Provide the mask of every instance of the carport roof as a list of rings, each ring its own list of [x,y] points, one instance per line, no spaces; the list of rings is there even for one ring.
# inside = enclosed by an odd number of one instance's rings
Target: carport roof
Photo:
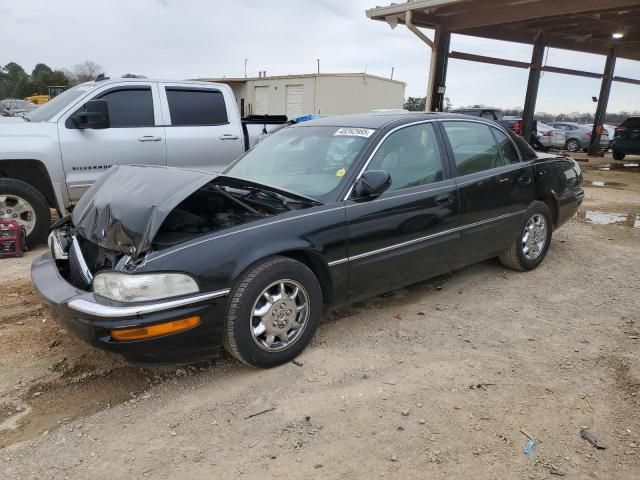
[[[412,22],[416,27],[434,28],[439,27],[449,32],[485,38],[531,44],[541,35],[545,38],[545,43],[551,47],[605,55],[609,52],[610,46],[617,46],[617,57],[640,61],[640,0],[411,0],[404,3],[370,9],[366,13],[369,18],[388,22],[393,28],[397,23],[404,24],[406,11],[412,11]],[[623,33],[623,37],[617,40],[612,37],[612,33]]]

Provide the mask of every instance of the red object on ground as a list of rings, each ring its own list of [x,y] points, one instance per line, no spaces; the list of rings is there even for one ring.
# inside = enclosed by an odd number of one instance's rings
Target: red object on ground
[[[21,257],[27,249],[26,244],[26,229],[24,225],[14,220],[8,221],[0,221],[0,258],[13,257]]]

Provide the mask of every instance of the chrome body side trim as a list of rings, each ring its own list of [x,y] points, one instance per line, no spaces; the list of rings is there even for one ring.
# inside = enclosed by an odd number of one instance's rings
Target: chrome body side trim
[[[230,289],[225,289],[212,292],[205,293],[178,299],[139,305],[125,306],[113,306],[105,305],[83,299],[75,299],[69,302],[68,307],[75,311],[95,316],[109,318],[128,317],[147,314],[184,306],[212,299],[226,296],[230,293]]]
[[[526,210],[522,210],[484,220],[465,225],[429,235],[386,247],[337,260],[328,263],[329,267],[371,256],[386,252],[425,241],[435,238],[478,226],[514,216],[523,214]]]

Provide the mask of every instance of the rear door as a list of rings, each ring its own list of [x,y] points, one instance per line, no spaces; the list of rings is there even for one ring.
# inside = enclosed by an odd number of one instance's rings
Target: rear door
[[[167,165],[213,172],[220,171],[244,152],[242,127],[236,104],[228,89],[223,89],[216,86],[174,84],[166,83],[161,85],[166,141]]]
[[[450,155],[460,198],[461,243],[462,245],[459,266],[492,257],[506,249],[513,241],[519,229],[524,211],[535,198],[532,168],[527,162],[522,162],[516,145],[508,135],[498,128],[483,122],[448,120],[441,123]]]
[[[391,175],[392,187],[378,198],[370,201],[347,200],[347,210],[350,272],[349,281],[349,297],[353,299],[388,290],[394,287],[448,271],[455,259],[459,238],[457,230],[459,204],[454,180],[450,179],[445,160],[445,151],[440,134],[433,122],[398,127],[389,133],[373,153],[366,170],[385,170]]]
[[[166,165],[165,139],[156,84],[144,82],[128,82],[118,86],[110,86],[100,91],[90,99],[101,99],[107,101],[109,110],[110,128],[97,130],[89,129],[78,129],[69,118],[84,106],[63,115],[58,122],[60,146],[70,201],[75,202],[91,186],[99,175],[113,165],[141,164],[158,165]]]

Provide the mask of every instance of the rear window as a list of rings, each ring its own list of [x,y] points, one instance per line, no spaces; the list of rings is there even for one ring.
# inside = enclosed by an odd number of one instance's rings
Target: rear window
[[[219,91],[215,90],[180,89],[176,88],[166,88],[167,99],[168,101],[172,126],[200,126],[228,124],[228,118],[223,94]]]

